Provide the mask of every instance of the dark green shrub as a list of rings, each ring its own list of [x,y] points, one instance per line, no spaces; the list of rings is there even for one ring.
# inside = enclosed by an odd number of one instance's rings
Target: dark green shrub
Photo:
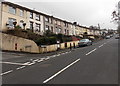
[[[22,26],[19,25],[15,26],[15,29],[21,29],[21,27]]]
[[[55,37],[42,37],[38,38],[36,41],[35,39],[36,44],[40,46],[41,45],[47,45],[56,44],[56,42],[57,38]]]

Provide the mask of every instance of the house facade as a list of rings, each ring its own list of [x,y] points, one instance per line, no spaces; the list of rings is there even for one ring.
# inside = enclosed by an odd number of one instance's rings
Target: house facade
[[[44,33],[43,25],[44,27],[43,22],[43,14],[42,16],[39,12],[32,10],[29,9],[15,4],[8,2],[2,2],[1,7],[1,12],[2,10],[1,14],[2,18],[1,21],[2,19],[2,24],[0,29],[1,31],[5,31],[10,29],[14,29],[14,26],[18,26],[19,25],[21,29],[26,29],[24,30],[28,29],[31,30],[36,33],[41,34],[42,34],[43,31]]]
[[[70,22],[65,20],[48,15],[35,10],[36,9],[31,9],[21,6],[20,5],[9,2],[1,2],[0,7],[1,11],[0,9],[0,17],[2,22],[0,22],[0,31],[4,31],[3,32],[8,30],[13,29],[16,27],[14,26],[18,26],[22,29],[26,30],[30,30],[37,34],[42,35],[44,34],[46,30],[49,30],[54,33],[57,34],[62,33],[60,34],[68,35],[72,35],[79,36],[83,37],[82,36],[86,31],[88,35],[100,35],[100,30],[96,30],[76,24]]]

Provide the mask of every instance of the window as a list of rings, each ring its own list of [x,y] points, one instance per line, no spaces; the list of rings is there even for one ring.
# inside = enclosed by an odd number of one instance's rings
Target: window
[[[64,23],[65,27],[68,27],[68,23]]]
[[[67,30],[67,35],[69,35],[69,30]]]
[[[10,27],[14,27],[14,26],[13,22],[17,21],[15,20],[17,19],[11,18],[8,19],[9,25]]]
[[[57,35],[58,33],[58,28],[56,26],[55,31]]]
[[[20,10],[20,16],[23,17],[24,15],[24,11],[22,10]]]
[[[36,14],[36,20],[40,21],[40,15],[38,14]]]
[[[66,34],[67,32],[66,28],[64,33]]]
[[[51,25],[51,32],[53,32],[53,27]]]
[[[20,24],[20,26],[23,30],[23,25],[24,21],[22,20],[21,20],[19,26]]]
[[[59,26],[61,24],[59,20],[57,23]]]
[[[53,24],[53,19],[51,17],[49,22],[52,24]]]
[[[49,30],[49,26],[47,25],[46,24],[45,30]]]
[[[55,24],[57,24],[57,20],[55,20]]]
[[[45,17],[45,21],[48,22],[49,22],[49,18],[47,17]]]
[[[39,32],[40,32],[40,27],[41,25],[36,23],[36,27],[35,30]]]
[[[9,6],[9,13],[16,14],[16,8],[15,8],[11,6]]]
[[[33,14],[34,13],[30,12],[30,18],[33,19]]]
[[[33,29],[33,22],[30,21],[30,29],[34,30]]]
[[[58,28],[58,33],[61,33],[62,30],[60,29],[62,28]]]

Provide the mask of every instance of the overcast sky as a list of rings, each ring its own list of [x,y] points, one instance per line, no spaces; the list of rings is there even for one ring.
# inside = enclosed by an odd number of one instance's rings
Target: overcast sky
[[[110,23],[112,15],[111,17],[112,12],[116,9],[117,2],[120,0],[28,0],[24,1],[26,0],[20,0],[18,3],[18,0],[8,0],[6,1],[10,1],[21,4],[23,6],[28,7],[33,9],[34,7],[36,11],[37,10],[41,12],[46,13],[50,15],[52,15],[59,18],[64,19],[71,22],[75,21],[79,23],[79,24],[84,26],[88,26],[88,27],[92,25],[95,26],[97,26],[99,22],[101,28],[105,29],[104,28],[108,29],[109,28],[116,29],[117,27],[117,25],[113,23]]]

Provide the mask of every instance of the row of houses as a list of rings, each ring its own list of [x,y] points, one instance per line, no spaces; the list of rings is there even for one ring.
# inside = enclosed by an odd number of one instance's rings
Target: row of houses
[[[83,36],[83,34],[87,33],[87,35],[92,36],[97,35],[95,36],[99,36],[103,33],[102,32],[100,29],[96,28],[97,29],[88,27],[85,26],[82,26],[78,24],[76,23],[78,22],[73,22],[73,23],[56,17],[45,14],[40,12],[23,6],[10,2],[1,2],[0,5],[0,9],[1,7],[0,12],[1,10],[0,18],[1,22],[0,23],[0,31],[3,31],[4,32],[10,29],[14,29],[15,24],[16,26],[18,25],[23,29],[27,30],[27,29],[31,30],[35,33],[42,35],[43,35],[43,34],[46,30],[50,30],[52,32],[56,34],[60,33],[66,35],[72,35],[79,36]]]

